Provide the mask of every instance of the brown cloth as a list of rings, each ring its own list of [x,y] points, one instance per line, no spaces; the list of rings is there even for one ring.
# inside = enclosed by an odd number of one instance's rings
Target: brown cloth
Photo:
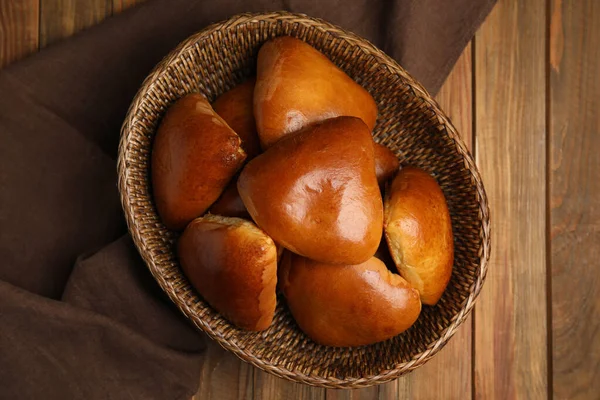
[[[355,0],[316,1],[308,0],[228,0],[222,1],[152,0],[0,71],[0,399],[189,399],[197,389],[204,339],[166,299],[143,264],[127,235],[117,192],[115,163],[120,126],[135,92],[150,69],[180,41],[205,26],[240,12],[272,11],[285,9],[323,18],[369,39],[397,60],[434,94],[493,4],[495,0],[401,0],[389,1]]]

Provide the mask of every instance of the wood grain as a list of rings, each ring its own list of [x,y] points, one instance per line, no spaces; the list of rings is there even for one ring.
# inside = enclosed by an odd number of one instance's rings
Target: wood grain
[[[545,46],[546,42],[546,2],[542,0],[521,1],[515,0],[500,0],[476,36],[474,49],[476,83],[475,98],[476,158],[485,182],[490,204],[493,229],[492,240],[493,246],[486,283],[476,306],[474,329],[475,343],[475,394],[477,399],[547,399],[546,238],[545,230],[546,200]]]
[[[207,351],[202,366],[198,391],[193,400],[250,400],[254,399],[253,388],[254,368],[248,364],[243,362],[233,355],[222,348],[216,343],[207,338]]]
[[[399,379],[399,392],[408,393],[408,397],[418,399],[437,399],[442,393],[445,399],[458,399],[465,400],[471,398],[472,367],[471,352],[472,333],[471,328],[471,318],[468,318],[463,324],[445,348],[426,364],[412,373]],[[442,109],[448,114],[468,148],[472,150],[472,61],[471,44],[465,49],[440,91],[436,98]]]
[[[116,14],[125,10],[133,6],[133,5],[140,4],[148,0],[112,0],[112,5],[113,15],[117,15]]]
[[[399,379],[380,386],[378,390],[378,400],[401,400],[410,398],[410,393],[405,385],[401,385],[401,381],[406,378],[399,378]]]
[[[379,386],[360,389],[345,390],[339,389],[328,389],[326,393],[326,400],[377,400],[379,396]],[[392,384],[391,382],[386,385]]]
[[[556,399],[600,399],[600,267],[600,155],[600,76],[600,3],[595,0],[565,1],[553,0],[551,13],[549,121],[550,143],[551,267],[553,385],[553,394]]]
[[[40,0],[40,47],[44,47],[58,40],[71,36],[83,29],[98,23],[112,14],[112,0]]]
[[[0,68],[20,59],[38,49],[39,5],[38,0],[24,0],[20,1],[8,0],[0,0]]]
[[[299,399],[306,400],[325,400],[325,389],[310,386],[289,381],[279,378],[255,368],[254,371],[254,398],[257,400],[268,400],[272,399],[283,400],[295,400]]]

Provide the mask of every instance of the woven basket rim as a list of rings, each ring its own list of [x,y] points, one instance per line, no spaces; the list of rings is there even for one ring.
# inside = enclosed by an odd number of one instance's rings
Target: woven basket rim
[[[303,14],[284,11],[262,13],[244,13],[235,15],[228,19],[210,25],[185,39],[160,61],[143,82],[129,108],[121,130],[121,136],[117,163],[118,187],[127,225],[135,245],[149,270],[161,288],[186,317],[222,347],[253,366],[282,378],[315,386],[331,388],[356,388],[365,387],[390,381],[421,366],[441,350],[468,316],[472,310],[486,277],[491,246],[489,209],[487,197],[480,174],[472,157],[450,120],[426,90],[406,71],[392,59],[368,41],[329,22]],[[140,105],[170,64],[192,49],[194,45],[217,30],[226,30],[236,26],[262,20],[290,21],[329,33],[359,48],[373,58],[391,73],[399,75],[406,80],[414,95],[429,106],[443,125],[456,150],[462,157],[474,185],[482,223],[478,233],[481,245],[479,251],[480,263],[477,278],[469,289],[469,295],[465,300],[463,306],[437,340],[428,344],[425,350],[406,362],[398,364],[392,369],[382,371],[378,374],[341,379],[332,376],[324,377],[312,375],[278,366],[274,366],[219,335],[179,298],[174,287],[160,275],[147,249],[149,245],[136,225],[132,209],[131,193],[128,184],[129,172],[127,166],[127,155],[131,142],[132,128],[139,119],[138,112]]]

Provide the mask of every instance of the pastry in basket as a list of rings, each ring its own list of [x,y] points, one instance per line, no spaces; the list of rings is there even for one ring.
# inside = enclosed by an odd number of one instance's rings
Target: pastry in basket
[[[263,149],[268,148],[285,135],[298,130],[311,123],[339,116],[354,116],[362,119],[370,131],[374,128],[377,115],[377,106],[371,95],[316,49],[299,39],[284,36],[275,38],[267,42],[260,48],[257,63],[257,79],[254,94],[254,110],[259,136]]]
[[[179,261],[186,276],[202,297],[216,310],[238,327],[249,330],[258,331],[268,328],[273,318],[276,305],[277,261],[277,249],[272,239],[248,220],[208,215],[191,222],[180,237],[177,250]]]
[[[378,143],[374,143],[374,149],[376,172],[377,177],[380,187],[385,187],[386,182],[393,177],[398,170],[400,165],[398,159],[394,153],[384,145]]]
[[[213,214],[225,216],[244,218],[251,219],[239,195],[237,187],[237,178],[234,178],[227,187],[220,197],[211,207],[209,211]],[[399,161],[393,152],[381,144],[375,143],[374,151],[376,172],[377,179],[380,186],[383,190],[387,181],[392,178],[399,168]]]
[[[255,120],[253,112],[253,96],[255,85],[255,78],[250,78],[218,97],[213,104],[213,108],[242,139],[242,147],[245,151],[247,155],[247,161],[253,158],[261,152],[260,144],[257,133]]]
[[[191,94],[182,98],[169,108],[160,124],[154,141],[151,159],[151,170],[154,198],[158,212],[163,222],[169,229],[182,230],[193,219],[202,215],[219,196],[244,162],[246,154],[242,148],[240,138],[218,115],[203,96],[199,94]]]
[[[452,228],[449,212],[443,192],[433,177],[423,170],[412,167],[407,167],[400,170],[386,191],[385,202],[385,233],[390,252],[401,275],[414,287],[419,291],[423,304],[432,305],[436,304],[442,295],[451,277],[454,253]]]
[[[210,207],[209,212],[212,214],[230,217],[236,217],[240,218],[251,219],[245,206],[238,192],[237,185],[237,177],[234,177],[216,202]]]
[[[238,181],[239,193],[252,219],[278,243],[296,253],[321,262],[355,264],[368,260],[376,251],[381,237],[383,212],[382,200],[375,172],[373,141],[368,127],[357,117],[339,117],[317,123],[283,139],[248,163],[241,172]]]
[[[291,312],[299,327],[314,341],[322,345],[345,347],[366,345],[389,339],[408,329],[418,318],[421,308],[418,292],[414,289],[400,276],[389,271],[382,261],[374,257],[358,265],[335,265],[319,263],[286,251],[283,257],[279,275],[280,280],[279,284]]]

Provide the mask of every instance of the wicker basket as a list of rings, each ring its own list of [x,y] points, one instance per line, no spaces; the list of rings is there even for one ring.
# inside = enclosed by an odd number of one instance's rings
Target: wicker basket
[[[185,40],[158,65],[143,84],[131,106],[123,126],[118,161],[119,189],[129,229],[136,245],[152,274],[171,299],[194,324],[225,348],[256,367],[284,378],[312,385],[334,388],[360,388],[392,380],[424,364],[445,345],[468,315],[485,279],[490,247],[490,231],[487,201],[481,179],[473,160],[450,121],[424,89],[395,62],[367,41],[326,22],[303,15],[276,12],[265,14],[243,14],[209,27]],[[176,235],[165,228],[160,221],[152,200],[149,173],[151,144],[158,122],[169,105],[186,93],[202,92],[210,101],[254,73],[257,52],[262,43],[270,38],[282,35],[296,36],[316,47],[372,94],[378,104],[379,116],[374,133],[375,140],[390,147],[403,163],[421,167],[436,177],[446,195],[451,215],[455,240],[455,265],[450,283],[440,302],[434,307],[425,306],[416,324],[403,334],[381,343],[357,348],[335,348],[316,345],[299,330],[280,297],[272,326],[262,333],[251,333],[235,328],[204,302],[190,285],[180,269],[173,251]]]

